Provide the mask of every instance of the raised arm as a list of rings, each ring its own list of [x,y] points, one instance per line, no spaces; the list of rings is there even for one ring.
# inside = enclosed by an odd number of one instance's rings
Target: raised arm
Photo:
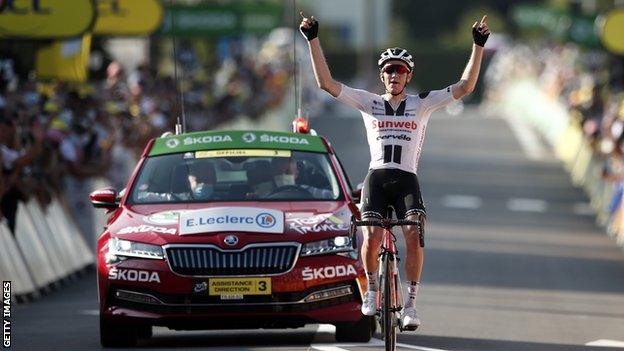
[[[475,22],[472,28],[474,43],[472,47],[472,53],[463,73],[459,81],[452,86],[452,94],[455,99],[459,99],[471,93],[475,88],[478,79],[483,53],[483,47],[490,33],[487,23],[487,15],[484,15],[480,22]]]
[[[314,17],[306,18],[301,11],[302,20],[299,29],[304,36],[308,41],[312,64],[314,73],[318,87],[326,91],[333,96],[336,97],[341,93],[341,84],[333,79],[321,47],[320,42],[317,36],[318,32],[318,22]]]

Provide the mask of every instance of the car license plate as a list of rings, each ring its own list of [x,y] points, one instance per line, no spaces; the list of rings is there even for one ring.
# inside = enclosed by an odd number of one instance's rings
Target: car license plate
[[[272,290],[270,278],[214,278],[209,280],[209,295],[212,296],[237,295],[270,295]]]

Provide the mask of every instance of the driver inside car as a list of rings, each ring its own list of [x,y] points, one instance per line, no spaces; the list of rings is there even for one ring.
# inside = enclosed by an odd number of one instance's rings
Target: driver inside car
[[[193,164],[190,168],[188,179],[193,200],[213,200],[217,198],[214,193],[214,186],[216,182],[216,173],[214,165],[211,163],[202,161]]]

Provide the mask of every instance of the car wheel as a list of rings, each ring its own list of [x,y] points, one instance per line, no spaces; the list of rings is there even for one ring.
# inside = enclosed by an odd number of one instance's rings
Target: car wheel
[[[350,323],[342,323],[336,324],[336,332],[335,337],[337,342],[368,342],[371,338],[374,332],[376,325],[373,317],[367,316],[363,316],[359,321]]]
[[[128,325],[115,325],[101,317],[100,318],[100,341],[102,346],[114,348],[119,347],[132,347],[136,346],[138,335],[139,337],[139,331],[137,327]]]
[[[152,327],[151,325],[146,325],[138,327],[137,332],[138,338],[144,339],[148,339],[152,337],[153,336]]]

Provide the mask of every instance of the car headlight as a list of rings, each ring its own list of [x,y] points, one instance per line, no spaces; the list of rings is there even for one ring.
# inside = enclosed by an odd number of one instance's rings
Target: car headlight
[[[106,259],[108,263],[115,261],[117,257],[131,257],[153,259],[164,259],[164,253],[161,246],[141,243],[115,238],[111,238],[108,243],[108,251]]]
[[[347,236],[338,236],[335,237],[319,241],[312,242],[304,244],[301,250],[300,256],[308,256],[330,254],[345,252],[350,252],[355,250],[352,244],[351,238]]]

